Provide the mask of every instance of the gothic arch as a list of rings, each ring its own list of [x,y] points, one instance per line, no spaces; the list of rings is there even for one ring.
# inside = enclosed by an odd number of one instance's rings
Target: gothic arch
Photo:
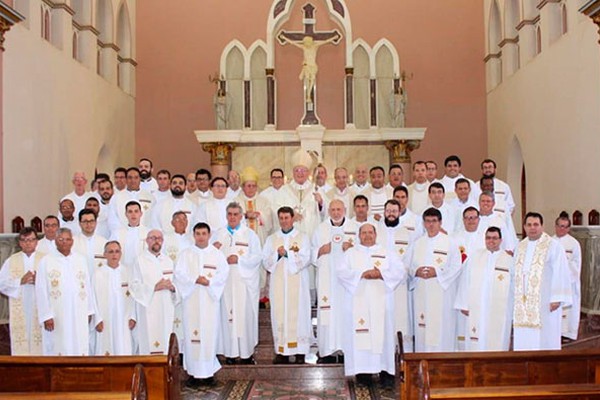
[[[519,0],[506,0],[505,6],[504,19],[504,37],[513,39],[518,36],[518,31],[516,27],[521,22]]]
[[[398,54],[396,49],[394,45],[386,38],[382,38],[373,46],[372,53],[372,66],[371,70],[374,71],[376,70],[376,61],[377,55],[381,49],[386,48],[389,50],[392,60],[392,66],[393,70],[397,77],[399,76],[400,72],[400,63]]]
[[[114,35],[113,22],[114,18],[113,14],[112,1],[110,0],[96,0],[95,7],[95,26],[99,33],[99,40],[104,43],[113,43],[114,39]]]
[[[491,5],[489,17],[488,34],[488,54],[495,54],[500,51],[499,44],[502,39],[502,26],[499,6],[498,5],[497,0],[494,0]]]
[[[266,38],[267,40],[267,68],[274,68],[275,63],[274,58],[275,37],[281,26],[289,19],[295,0],[274,0],[271,6],[268,17]],[[327,0],[326,2],[330,18],[334,20],[339,27],[341,28],[345,43],[346,61],[348,67],[352,67],[352,27],[349,12],[344,0]]]
[[[124,0],[120,6],[117,15],[117,45],[119,48],[119,55],[123,58],[130,58],[132,55],[132,36],[130,15],[128,9],[127,4]]]
[[[83,26],[92,24],[92,1],[88,0],[71,0],[71,7],[75,13],[73,16],[73,20],[77,23]]]
[[[267,46],[265,42],[261,40],[257,40],[248,47],[247,52],[245,59],[245,78],[250,80],[252,73],[252,64],[251,66],[253,55],[254,57],[255,52],[259,52],[263,51],[266,57],[267,52]],[[264,68],[263,73],[264,75]]]
[[[240,51],[242,55],[244,60],[244,65],[247,58],[248,60],[248,51],[244,45],[238,40],[234,39],[227,44],[223,50],[221,54],[220,63],[220,70],[223,75],[227,78],[226,73],[227,75],[227,60],[231,51],[234,49],[236,49]]]

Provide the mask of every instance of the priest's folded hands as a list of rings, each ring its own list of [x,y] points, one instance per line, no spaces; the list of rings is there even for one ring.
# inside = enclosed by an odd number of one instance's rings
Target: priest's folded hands
[[[420,278],[427,279],[432,278],[437,276],[436,270],[434,267],[428,266],[420,266],[416,271],[415,276]]]

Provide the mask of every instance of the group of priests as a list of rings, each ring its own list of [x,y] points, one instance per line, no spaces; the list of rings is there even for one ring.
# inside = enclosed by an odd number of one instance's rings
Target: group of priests
[[[569,235],[570,221],[566,214],[556,218],[554,238],[544,232],[544,216],[530,211],[522,222],[526,237],[518,242],[511,216],[515,206],[509,185],[495,177],[496,163],[488,158],[481,163],[482,177],[477,183],[461,175],[461,158],[449,155],[444,162],[444,176],[439,180],[435,161],[418,161],[413,164],[413,183],[405,184],[402,166],[356,166],[352,184],[346,167],[336,167],[332,186],[323,164],[313,165],[313,159],[301,150],[294,157],[292,177],[286,184],[283,168],[270,171],[271,186],[259,193],[257,171],[252,167],[217,178],[204,168],[186,175],[154,170],[150,160],[141,158],[138,167],[117,168],[113,175],[97,174],[88,192],[86,175],[77,171],[72,178],[74,190],[60,200],[58,214],[44,218],[44,237],[39,240],[35,231],[26,227],[18,236],[20,252],[9,257],[0,270],[0,292],[9,296],[11,354],[90,355],[166,354],[170,332],[177,333],[192,387],[210,379],[220,367],[219,354],[226,364],[253,364],[258,337],[259,297],[269,300],[276,363],[304,363],[312,344],[318,347],[318,363],[344,363],[346,375],[365,379],[379,372],[385,378],[395,374],[394,356],[396,332],[401,332],[405,352],[508,350],[512,328],[514,350],[560,349],[562,340],[576,340],[579,320],[581,252],[577,241]],[[313,306],[317,308],[316,339],[310,314]]]

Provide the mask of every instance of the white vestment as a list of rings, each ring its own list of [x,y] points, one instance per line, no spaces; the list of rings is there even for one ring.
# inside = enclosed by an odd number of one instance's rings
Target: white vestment
[[[411,226],[413,229],[409,230],[407,226],[398,225],[395,227],[387,227],[384,222],[380,221],[377,238],[377,242],[386,249],[391,269],[402,269],[401,273],[405,276],[408,275],[406,259],[409,247],[414,241],[416,237],[414,233],[414,225]],[[393,293],[394,309],[393,322],[394,320],[394,333],[402,332],[404,352],[413,352],[413,329],[412,322],[414,318],[412,311],[412,292],[408,292],[408,282],[405,280],[397,286]],[[414,223],[414,220],[408,220],[409,224]]]
[[[271,321],[274,340],[275,352],[282,355],[308,354],[311,342],[313,337],[311,319],[311,308],[309,284],[309,277],[307,268],[310,262],[310,243],[307,235],[293,227],[291,231],[284,233],[280,230],[268,237],[263,248],[263,267],[270,272],[270,289]],[[283,257],[279,257],[277,250],[282,245],[288,254]]]
[[[115,233],[114,231],[110,240],[115,240],[119,242],[121,246],[123,263],[129,267],[132,267],[136,262],[139,255],[146,247],[146,238],[149,231],[149,227],[141,226],[133,227],[128,226],[118,229]]]
[[[428,190],[430,183],[426,181],[426,182],[421,184],[414,182],[408,186],[408,195],[409,199],[408,208],[420,217],[421,217],[423,212],[430,206],[430,200],[428,194]]]
[[[346,210],[346,216],[350,218],[354,216],[353,201],[356,194],[354,190],[350,187],[346,187],[343,191],[337,187],[333,187],[326,192],[324,198],[326,202],[327,209],[332,200],[340,200],[344,203]]]
[[[136,329],[140,355],[157,354],[167,354],[170,334],[174,331],[174,307],[180,300],[180,295],[178,291],[172,292],[168,290],[155,291],[155,286],[162,278],[172,280],[174,267],[172,260],[163,254],[155,255],[145,249],[138,257],[133,269],[133,278],[130,285],[132,295],[136,303],[137,324]]]
[[[484,215],[480,215],[480,220],[478,229],[484,234],[488,227],[493,226],[498,227],[502,233],[502,241],[501,248],[508,250],[513,251],[517,245],[518,241],[512,220],[510,214],[504,215],[494,211],[492,214],[486,216]]]
[[[512,289],[513,265],[513,257],[509,255],[503,250],[491,252],[486,249],[480,249],[471,254],[465,264],[459,280],[457,294],[454,306],[457,310],[468,310],[470,315],[464,318],[465,326],[463,332],[465,332],[464,344],[467,351],[509,351],[513,296]]]
[[[191,232],[190,227],[193,227],[191,223],[192,216],[195,211],[196,207],[195,203],[186,197],[179,198],[175,198],[170,195],[169,196],[160,201],[153,207],[151,219],[151,227],[154,229],[158,229],[162,231],[164,235],[174,233],[174,229],[171,223],[174,213],[180,211],[184,212],[187,216],[189,222],[187,231]]]
[[[105,259],[104,254],[104,247],[107,241],[105,237],[95,234],[90,237],[81,234],[74,237],[74,240],[72,250],[80,254],[86,258],[88,267],[88,272],[91,279],[93,280],[95,267]]]
[[[385,202],[393,197],[393,190],[389,187],[385,186],[381,188],[377,189],[371,186],[362,193],[366,197],[368,198],[369,211],[369,215],[374,217],[375,215],[379,215],[383,218]]]
[[[219,230],[213,238],[222,244],[220,250],[226,259],[231,255],[238,255],[238,264],[229,264],[229,273],[221,303],[222,348],[219,353],[232,358],[240,357],[244,359],[251,357],[258,342],[258,314],[260,266],[262,259],[262,251],[259,238],[250,228],[242,225],[236,231],[230,232],[227,227]]]
[[[393,292],[397,285],[406,279],[403,264],[398,268],[390,267],[385,248],[379,245],[368,247],[359,244],[345,252],[344,261],[336,266],[337,274],[346,291],[343,312],[343,323],[345,327],[343,339],[344,361],[344,371],[346,376],[350,376],[363,373],[377,373],[384,371],[395,375],[395,337],[393,317],[394,313]],[[362,275],[366,270],[379,269],[383,279],[363,279]]]
[[[109,226],[112,236],[118,229],[127,227],[128,223],[126,216],[126,204],[131,201],[135,201],[139,203],[143,214],[141,220],[141,225],[148,227],[150,226],[151,214],[152,208],[155,203],[155,198],[151,193],[145,190],[132,191],[126,190],[114,194],[110,201],[108,221]]]
[[[81,228],[76,218],[70,221],[68,221],[64,220],[60,215],[58,216],[60,227],[61,228],[66,228],[70,229],[73,236],[75,236],[81,233]]]
[[[435,352],[454,351],[456,339],[456,312],[453,307],[456,293],[456,283],[461,271],[461,264],[460,255],[457,243],[449,236],[441,232],[432,237],[425,235],[418,239],[409,251],[406,261],[410,260],[409,267],[409,272],[412,279],[411,286],[414,290],[413,297],[414,311],[415,352]],[[437,276],[432,278],[426,279],[415,276],[416,270],[423,266],[435,269]]]
[[[513,197],[510,186],[505,182],[497,178],[493,178],[494,180],[494,191],[495,203],[496,203],[494,211],[500,212],[510,217],[515,207],[515,203]],[[477,199],[481,193],[480,180],[472,187],[472,191],[473,197]]]
[[[42,330],[44,355],[89,355],[89,340],[88,317],[95,313],[95,302],[89,276],[87,263],[84,257],[76,252],[65,256],[57,251],[47,255],[41,260],[37,274],[35,287],[39,321],[40,325],[52,318],[54,322],[54,331]]]
[[[564,247],[569,267],[571,281],[572,295],[572,305],[562,307],[562,335],[571,339],[576,340],[578,335],[580,315],[581,305],[581,279],[580,281],[582,259],[581,252],[581,247],[578,241],[572,236],[567,234],[560,238],[554,236]]]
[[[73,202],[75,209],[74,214],[73,214],[76,220],[78,215],[78,212],[85,208],[85,204],[87,200],[91,197],[95,197],[95,193],[88,191],[84,192],[80,197],[73,191],[62,197],[61,202],[65,199],[69,199]]]
[[[213,197],[199,204],[197,211],[197,215],[192,218],[192,225],[198,222],[205,222],[210,226],[211,232],[215,232],[227,225],[226,212],[226,207],[232,201],[229,198],[217,199]]]
[[[175,279],[183,300],[184,350],[184,366],[188,373],[196,378],[207,378],[212,376],[221,368],[216,356],[219,343],[221,339],[220,308],[221,297],[229,274],[229,267],[222,253],[211,245],[203,249],[194,245],[181,253],[178,259]],[[199,285],[196,281],[201,275],[210,281],[208,286]]]
[[[11,355],[42,355],[42,333],[38,318],[34,284],[21,285],[21,278],[28,271],[37,272],[42,257],[46,254],[36,251],[29,256],[22,252],[15,253],[6,260],[0,270],[0,292],[9,298],[9,321],[11,344]]]
[[[456,226],[456,210],[447,202],[449,201],[444,201],[439,208],[432,205],[432,207],[440,211],[442,215],[442,227],[446,232],[446,233],[450,235],[454,233]]]
[[[94,269],[93,283],[97,306],[97,313],[94,318],[94,326],[103,321],[103,332],[96,332],[95,355],[132,355],[132,331],[129,327],[129,320],[137,320],[135,312],[135,304],[130,289],[130,268],[121,264],[114,268],[107,265],[106,261],[102,261]]]
[[[515,254],[515,276],[514,281],[515,287],[513,324],[514,328],[514,350],[561,350],[561,306],[571,305],[571,282],[568,263],[564,249],[561,244],[544,233],[539,240],[524,239],[518,245]],[[551,313],[549,305],[554,302],[560,302],[559,308]]]
[[[312,235],[317,226],[322,220],[325,210],[325,206],[320,211],[314,195],[315,191],[315,185],[308,181],[301,185],[293,181],[283,186],[279,191],[272,206],[275,212],[282,206],[288,206],[294,209],[295,213],[302,215],[302,220],[294,224],[296,228],[308,235]]]
[[[252,219],[246,218],[241,222],[255,232],[258,236],[262,245],[266,239],[273,231],[273,216],[271,203],[269,201],[265,196],[258,195],[251,198],[245,195],[243,191],[232,201],[237,202],[242,208],[242,212],[245,213],[250,211],[259,212],[259,217]]]
[[[343,261],[344,252],[342,246],[344,242],[357,243],[358,227],[346,218],[341,226],[334,226],[330,220],[325,221],[319,225],[312,238],[311,245],[312,249],[311,262],[316,266],[317,310],[317,341],[320,357],[328,356],[342,349],[343,323],[342,309],[345,296],[344,290],[337,276],[336,266]],[[319,249],[328,243],[332,246],[330,253],[318,256]]]
[[[359,194],[361,194],[366,190],[371,187],[370,183],[369,182],[365,182],[363,185],[359,185],[359,184],[355,182],[350,186],[353,191],[358,195]]]
[[[38,241],[38,245],[36,247],[36,251],[41,253],[48,254],[57,250],[56,247],[55,242],[54,240],[50,240],[44,237]]]
[[[155,193],[153,192],[158,191],[158,184],[155,178],[151,176],[149,179],[140,181],[140,189],[144,190],[150,193]]]
[[[445,175],[438,181],[444,186],[445,192],[445,201],[449,202],[457,197],[455,190],[455,183],[458,179],[463,178],[468,180],[471,188],[475,187],[474,186],[474,182],[470,179],[459,173],[456,177],[452,178],[446,175]],[[477,202],[477,198],[472,190],[469,197],[471,201]]]

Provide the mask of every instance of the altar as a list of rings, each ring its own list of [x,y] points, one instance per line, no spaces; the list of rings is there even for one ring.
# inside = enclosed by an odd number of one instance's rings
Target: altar
[[[425,135],[426,127],[406,127],[407,93],[407,73],[400,68],[399,57],[393,43],[386,38],[381,38],[372,47],[361,38],[354,38],[349,12],[343,0],[316,0],[302,5],[295,0],[273,0],[266,24],[267,30],[266,40],[258,39],[248,48],[234,38],[223,50],[218,74],[211,81],[217,85],[214,100],[216,130],[194,130],[197,140],[211,157],[212,175],[225,176],[230,169],[241,171],[246,166],[253,166],[260,174],[259,186],[263,188],[269,185],[270,170],[281,167],[288,178],[292,167],[292,155],[299,150],[306,151],[314,159],[313,167],[320,163],[328,169],[332,178],[335,167],[345,167],[350,175],[358,165],[387,167],[397,163],[403,167],[406,181],[410,181],[412,151],[418,148]],[[294,105],[278,104],[276,70],[276,56],[285,47],[302,54],[303,60],[298,70],[303,92],[303,110],[297,109],[299,125],[294,129],[278,129],[278,114],[282,109],[288,114],[297,110]],[[343,48],[344,68],[337,72],[344,85],[335,86],[343,90],[343,104],[338,108],[343,116],[343,128],[330,129],[320,123],[318,101],[324,101],[330,107],[330,98],[317,96],[317,88],[326,88],[323,93],[331,93],[332,82],[319,79],[319,70],[331,73],[330,65],[318,65],[318,52],[331,51],[334,45]],[[327,12],[329,29],[318,30],[316,14],[319,9]],[[282,74],[289,80],[290,76],[285,69]]]

